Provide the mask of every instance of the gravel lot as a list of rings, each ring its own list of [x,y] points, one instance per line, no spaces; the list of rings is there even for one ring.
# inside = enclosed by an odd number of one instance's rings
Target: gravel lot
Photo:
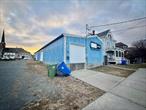
[[[0,110],[16,110],[20,109],[25,110],[73,110],[79,110],[81,109],[99,97],[103,94],[104,94],[104,91],[103,91],[83,82],[70,76],[71,77],[55,77],[54,79],[48,78],[47,74],[47,70],[46,66],[41,63],[32,61],[1,61],[0,64]]]

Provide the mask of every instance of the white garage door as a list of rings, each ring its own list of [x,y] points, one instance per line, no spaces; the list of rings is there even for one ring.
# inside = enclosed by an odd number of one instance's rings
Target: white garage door
[[[85,63],[85,47],[84,46],[74,45],[70,45],[70,63]]]

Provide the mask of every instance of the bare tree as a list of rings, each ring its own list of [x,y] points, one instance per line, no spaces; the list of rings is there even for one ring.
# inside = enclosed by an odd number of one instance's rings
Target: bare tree
[[[139,62],[143,62],[141,63],[145,62],[146,58],[146,39],[142,39],[144,40],[141,40],[137,41],[132,43],[134,44],[132,44],[135,48],[133,54],[134,52],[134,57],[140,59],[138,60],[142,60]]]
[[[132,45],[138,49],[146,49],[146,39],[142,40],[140,40],[135,42],[134,41]]]

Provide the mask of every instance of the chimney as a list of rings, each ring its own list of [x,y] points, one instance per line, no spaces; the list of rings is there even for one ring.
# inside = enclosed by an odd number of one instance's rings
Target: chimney
[[[95,30],[94,31],[93,29],[92,34],[95,35]]]

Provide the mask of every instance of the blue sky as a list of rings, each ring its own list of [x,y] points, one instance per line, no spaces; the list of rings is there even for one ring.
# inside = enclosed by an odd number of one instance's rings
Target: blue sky
[[[67,33],[74,34],[85,35],[85,25],[88,24],[90,25],[88,26],[105,24],[115,22],[123,21],[137,18],[146,17],[146,0],[1,0],[0,7],[0,13],[1,17],[0,26],[2,32],[3,27],[5,28],[7,45],[14,47],[22,47],[32,52],[34,52],[44,45],[58,36],[62,33]],[[115,31],[130,27],[137,26],[146,25],[146,19],[130,23],[113,26],[94,28],[96,33],[101,32],[107,29],[111,29],[114,39],[118,41],[121,41],[129,45],[134,41],[146,38],[146,26],[129,30],[121,31]]]

